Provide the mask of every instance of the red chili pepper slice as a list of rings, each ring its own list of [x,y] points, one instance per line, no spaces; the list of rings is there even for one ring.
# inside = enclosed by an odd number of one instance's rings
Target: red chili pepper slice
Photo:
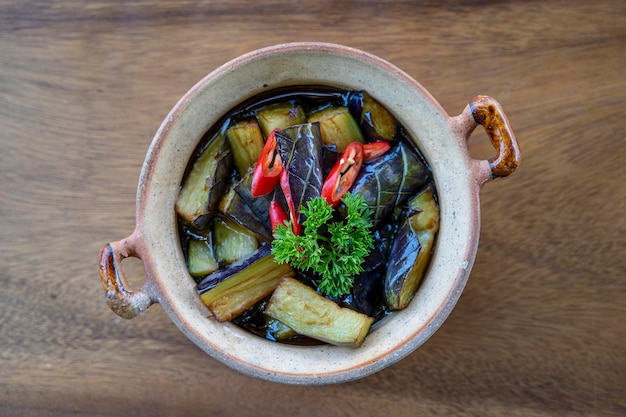
[[[257,197],[265,195],[272,191],[279,182],[281,173],[283,172],[283,165],[277,147],[275,132],[279,129],[274,129],[268,137],[254,169],[251,187],[251,192],[253,197]]]
[[[272,200],[270,204],[269,212],[272,232],[274,232],[277,226],[281,225],[285,225],[289,218],[280,205],[276,201]]]
[[[341,157],[330,171],[323,185],[321,193],[321,197],[325,198],[330,205],[334,207],[340,202],[342,197],[348,192],[355,180],[360,170],[363,160],[363,145],[359,142],[352,142],[347,147]]]
[[[287,202],[289,212],[289,216],[292,223],[292,229],[295,235],[300,235],[300,225],[298,222],[297,214],[296,214],[290,187],[289,182],[288,171],[284,169],[280,176],[280,185]]]
[[[390,149],[390,144],[386,141],[377,141],[369,143],[363,145],[363,161],[366,162],[371,160],[382,155]]]

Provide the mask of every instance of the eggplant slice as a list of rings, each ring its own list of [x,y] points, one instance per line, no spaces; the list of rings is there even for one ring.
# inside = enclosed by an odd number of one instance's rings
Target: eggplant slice
[[[308,286],[293,278],[285,277],[280,280],[265,309],[265,314],[285,324],[299,334],[339,346],[356,347],[361,345],[368,333],[374,319],[356,311],[343,307],[324,297]]]
[[[222,322],[231,320],[253,307],[257,303],[271,294],[283,277],[292,275],[291,268],[285,264],[280,265],[274,262],[273,255],[262,247],[249,257],[209,276],[212,277],[218,274],[222,274],[219,280],[208,279],[217,283],[206,290],[199,290],[201,300],[211,311],[216,320]]]
[[[392,141],[396,140],[396,134],[398,127],[398,123],[394,116],[368,93],[364,91],[357,91],[349,93],[348,105],[351,112],[357,121],[365,137],[371,141],[380,141],[378,140]]]
[[[319,123],[308,123],[277,131],[275,135],[282,163],[288,174],[289,184],[295,212],[300,224],[304,221],[300,214],[301,206],[314,198],[320,196],[323,183],[322,150],[322,144]]]
[[[344,152],[347,146],[354,141],[364,143],[365,141],[357,123],[347,107],[339,107],[331,106],[318,111],[310,116],[308,120],[311,123],[319,122],[320,126],[321,139],[324,146],[334,145],[339,152]]]
[[[203,229],[211,218],[228,184],[232,170],[233,158],[230,145],[223,133],[219,132],[211,139],[195,161],[181,188],[175,207],[177,214],[189,225],[198,230]]]
[[[352,193],[361,195],[368,204],[373,213],[373,222],[374,226],[393,212],[396,207],[400,207],[424,185],[428,179],[430,174],[429,170],[418,154],[402,142],[392,145],[392,149],[382,156],[362,165],[361,170],[351,189]]]
[[[406,308],[413,298],[429,264],[434,243],[439,227],[439,209],[435,200],[432,187],[429,185],[411,199],[403,220],[395,237],[391,250],[384,282],[384,291],[385,301],[388,307],[393,310]]]
[[[306,114],[302,106],[295,101],[290,101],[286,102],[281,102],[268,105],[256,111],[256,117],[260,127],[265,137],[267,138],[273,129],[283,129],[292,126],[302,124],[307,122]]]
[[[238,183],[233,183],[226,194],[222,198],[218,206],[218,211],[223,215],[235,221],[252,232],[258,240],[268,242],[272,240],[272,235],[269,224],[261,220],[255,213],[246,201],[236,192],[235,187]]]
[[[269,233],[271,237],[271,224],[269,216],[269,209],[271,201],[274,200],[278,202],[285,212],[288,212],[287,204],[284,196],[279,186],[276,189],[268,194],[263,196],[257,197],[252,196],[251,188],[253,172],[251,168],[247,173],[234,187],[236,193],[248,206],[254,214],[264,226],[265,232],[261,233]]]

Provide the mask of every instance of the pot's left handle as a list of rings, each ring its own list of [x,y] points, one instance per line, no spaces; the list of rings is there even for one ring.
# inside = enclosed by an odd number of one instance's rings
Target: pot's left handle
[[[135,290],[131,289],[129,284],[122,269],[122,260],[128,257],[135,257],[141,259],[141,254],[138,249],[138,245],[137,232],[123,240],[107,243],[102,249],[100,253],[100,270],[101,282],[104,289],[108,304],[112,311],[121,317],[127,319],[132,319],[144,311],[155,302],[145,289],[145,284],[140,290]]]

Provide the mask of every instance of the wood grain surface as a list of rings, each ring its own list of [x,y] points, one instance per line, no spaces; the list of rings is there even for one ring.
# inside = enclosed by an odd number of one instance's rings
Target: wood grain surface
[[[0,9],[0,416],[626,416],[626,138],[626,2],[618,0],[522,1],[343,1],[287,2],[225,1],[69,1],[1,0]],[[144,157],[158,126],[181,95],[206,74],[227,61],[253,49],[289,41],[326,41],[363,49],[392,62],[424,85],[451,115],[459,114],[471,98],[482,93],[496,98],[504,108],[520,142],[523,163],[511,177],[487,184],[481,193],[482,231],[478,255],[468,284],[454,311],[438,332],[419,349],[391,367],[364,379],[335,386],[304,387],[275,384],[241,375],[204,354],[178,330],[158,304],[131,321],[116,317],[106,305],[98,273],[98,252],[106,242],[128,237],[134,227],[136,186]],[[482,128],[469,141],[476,159],[490,158],[494,152]],[[142,267],[128,259],[124,268],[136,283],[142,282]]]

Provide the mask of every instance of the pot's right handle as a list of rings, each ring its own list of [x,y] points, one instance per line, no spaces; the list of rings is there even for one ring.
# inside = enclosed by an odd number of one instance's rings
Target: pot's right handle
[[[135,317],[144,311],[155,302],[147,290],[145,284],[138,290],[131,289],[122,269],[122,259],[129,257],[135,257],[141,259],[141,250],[137,249],[140,245],[137,236],[138,234],[136,230],[132,235],[125,239],[118,241],[107,243],[102,249],[100,253],[100,271],[101,281],[110,309],[122,318],[131,319]]]
[[[490,178],[485,178],[486,181],[500,177],[505,177],[513,173],[518,167],[521,161],[521,157],[519,145],[507,118],[499,103],[494,99],[488,96],[479,95],[472,99],[468,104],[464,112],[466,116],[471,115],[471,121],[467,127],[467,137],[479,125],[483,126],[498,154],[495,158],[487,160],[490,171]]]

